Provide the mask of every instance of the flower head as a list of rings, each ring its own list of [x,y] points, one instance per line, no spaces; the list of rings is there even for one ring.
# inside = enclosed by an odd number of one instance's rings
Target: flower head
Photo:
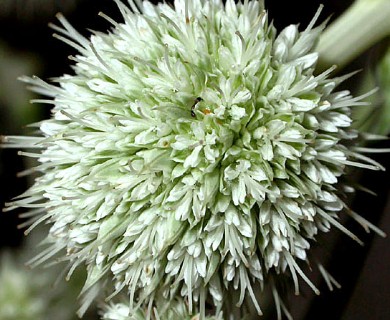
[[[143,320],[148,318],[148,312],[144,310],[140,309],[135,311],[130,309],[129,308],[128,300],[127,302],[125,298],[122,303],[111,303],[105,306],[103,310],[102,316],[102,320]],[[152,313],[155,319],[164,320],[178,319],[183,320],[199,320],[200,314],[189,314],[188,309],[188,304],[184,300],[180,299],[174,299],[170,304],[169,310],[163,313],[162,317],[159,316],[158,308],[154,308]],[[217,316],[206,317],[205,320],[223,320],[222,313]]]
[[[47,102],[54,105],[52,117],[38,124],[40,137],[7,137],[9,143],[28,148],[39,148],[37,153],[21,153],[38,159],[40,164],[34,169],[42,173],[28,191],[10,204],[8,208],[21,207],[34,208],[38,223],[48,220],[52,225],[46,241],[52,245],[35,261],[40,262],[59,252],[65,252],[71,271],[78,265],[86,264],[88,272],[85,290],[89,302],[103,281],[112,278],[115,288],[112,293],[128,292],[130,303],[127,312],[134,315],[142,308],[151,310],[155,301],[165,300],[167,309],[179,296],[188,302],[188,314],[198,314],[204,318],[206,301],[210,301],[218,312],[227,303],[226,292],[237,291],[235,305],[249,299],[261,315],[260,304],[252,287],[271,283],[271,275],[278,273],[291,275],[298,293],[297,273],[317,292],[315,287],[301,270],[298,262],[307,259],[307,251],[319,230],[326,231],[333,225],[356,238],[337,221],[339,213],[346,206],[342,200],[340,187],[347,165],[379,169],[379,165],[345,146],[358,135],[351,128],[350,108],[359,104],[362,97],[354,98],[346,91],[334,91],[343,78],[329,79],[330,70],[318,75],[313,72],[318,56],[313,49],[324,26],[313,27],[319,13],[305,30],[300,32],[295,24],[277,34],[274,27],[269,25],[262,1],[225,2],[218,0],[176,0],[173,7],[165,3],[155,6],[146,1],[129,1],[130,9],[116,0],[125,22],[118,23],[106,17],[114,26],[108,34],[94,33],[89,40],[80,35],[62,16],[58,16],[61,27],[54,26],[61,39],[79,51],[74,60],[74,74],[57,78],[58,87],[36,78],[25,78],[38,91],[50,97]],[[274,286],[273,291],[278,308],[283,305]],[[352,214],[362,223],[362,218]]]

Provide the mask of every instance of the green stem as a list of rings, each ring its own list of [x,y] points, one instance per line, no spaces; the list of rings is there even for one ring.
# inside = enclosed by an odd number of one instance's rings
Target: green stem
[[[356,0],[353,5],[325,30],[320,39],[317,49],[320,57],[318,67],[319,70],[324,70],[333,65],[337,65],[340,69],[350,62],[360,54],[377,42],[390,34],[390,0]]]

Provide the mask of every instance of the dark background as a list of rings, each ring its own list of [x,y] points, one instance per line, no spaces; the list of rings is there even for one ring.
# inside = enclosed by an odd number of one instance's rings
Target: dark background
[[[67,57],[75,51],[61,42],[51,37],[53,31],[47,26],[48,22],[55,22],[55,12],[62,11],[74,27],[85,35],[89,34],[87,28],[103,31],[110,27],[106,21],[98,16],[98,12],[102,11],[116,20],[122,20],[114,2],[110,0],[0,0],[0,58],[3,62],[0,67],[0,134],[19,134],[23,132],[25,124],[49,116],[49,110],[47,106],[34,105],[28,106],[28,98],[23,85],[17,82],[16,77],[31,71],[44,79],[72,72]],[[390,300],[390,241],[371,234],[367,234],[354,222],[346,221],[346,227],[356,233],[366,243],[363,248],[336,230],[321,239],[321,248],[314,251],[325,264],[329,272],[342,284],[343,288],[330,293],[319,277],[317,282],[322,294],[316,298],[302,282],[303,297],[292,297],[290,302],[293,314],[297,320],[328,319],[357,320],[390,320],[389,304]],[[321,3],[325,5],[320,21],[332,15],[332,20],[342,13],[352,2],[339,0],[305,1],[266,0],[266,7],[270,16],[278,30],[292,23],[300,23],[303,29],[310,21]],[[353,204],[354,209],[390,234],[389,173],[365,172],[354,174],[361,175],[362,184],[376,192],[376,197],[362,192],[358,193]],[[24,164],[21,158],[17,156],[15,150],[0,150],[0,205],[24,191],[28,183],[26,178],[16,178],[16,173],[23,170]],[[22,230],[16,230],[19,223],[16,211],[0,214],[0,247],[19,247],[23,237]],[[377,46],[361,56],[343,72],[370,67],[375,61],[379,50]],[[14,118],[18,114],[10,100],[21,99],[26,95],[26,109],[22,109],[25,114]],[[376,158],[383,164],[389,166],[389,156],[383,154]],[[347,85],[353,89],[358,78],[349,81]],[[4,54],[11,57],[9,61],[2,58]],[[380,145],[390,147],[387,141]],[[324,252],[322,247],[328,247],[328,251]],[[16,88],[16,93],[8,88]]]

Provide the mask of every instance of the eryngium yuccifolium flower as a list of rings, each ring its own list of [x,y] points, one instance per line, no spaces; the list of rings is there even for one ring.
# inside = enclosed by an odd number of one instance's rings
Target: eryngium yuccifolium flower
[[[111,303],[105,306],[103,312],[101,320],[144,320],[148,318],[148,311],[143,310],[139,309],[135,312],[129,309],[128,301],[124,300],[123,302],[119,303]],[[175,299],[171,304],[168,310],[167,309],[161,317],[159,313],[157,308],[154,309],[151,316],[155,317],[155,319],[164,320],[180,319],[181,320],[200,320],[200,314],[189,314],[188,309],[188,304],[183,300]],[[222,313],[217,316],[209,316],[203,319],[208,320],[223,320]]]
[[[32,170],[41,173],[31,188],[7,206],[9,210],[18,207],[31,208],[34,225],[46,220],[52,225],[46,241],[51,245],[33,262],[39,263],[58,253],[67,252],[63,259],[69,261],[70,274],[77,265],[85,264],[88,271],[86,305],[98,291],[102,281],[112,278],[115,288],[113,293],[128,292],[131,314],[144,307],[151,315],[154,299],[164,297],[168,306],[177,296],[187,300],[189,314],[200,313],[203,319],[207,300],[219,311],[227,301],[226,292],[235,291],[238,305],[250,300],[261,315],[261,304],[253,289],[271,283],[269,274],[282,274],[291,276],[298,292],[297,273],[317,292],[314,286],[302,271],[298,262],[307,260],[307,251],[319,231],[328,231],[332,224],[352,237],[356,238],[337,221],[342,208],[367,228],[374,228],[365,220],[347,208],[342,199],[342,178],[348,166],[382,169],[379,165],[347,146],[358,135],[351,129],[350,108],[362,104],[361,97],[354,98],[346,91],[334,91],[343,78],[329,79],[330,70],[318,75],[313,72],[318,56],[313,49],[324,26],[314,27],[315,20],[302,32],[294,24],[278,33],[269,23],[261,1],[246,1],[236,4],[232,1],[176,0],[173,7],[165,3],[155,6],[146,1],[129,1],[129,8],[117,1],[125,22],[118,23],[103,15],[113,26],[109,33],[94,33],[89,40],[84,38],[59,14],[60,26],[54,26],[58,37],[79,51],[74,58],[74,74],[56,78],[57,85],[49,84],[37,78],[24,78],[34,89],[51,98],[43,101],[54,105],[52,117],[36,125],[41,133],[37,136],[4,138],[10,146],[39,149],[20,154],[37,158],[40,164]],[[279,311],[283,305],[274,286],[272,290]]]

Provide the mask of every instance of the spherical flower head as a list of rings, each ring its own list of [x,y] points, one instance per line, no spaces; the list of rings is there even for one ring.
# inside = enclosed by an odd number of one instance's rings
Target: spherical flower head
[[[307,251],[319,230],[327,232],[332,224],[354,238],[336,219],[344,207],[340,186],[348,165],[379,169],[379,165],[346,146],[357,134],[351,128],[350,108],[359,104],[362,97],[354,98],[346,91],[334,91],[343,78],[329,79],[330,70],[318,75],[314,71],[318,56],[313,50],[324,25],[313,28],[319,12],[307,28],[300,32],[295,24],[278,33],[269,23],[262,1],[225,2],[218,0],[176,0],[173,7],[166,3],[155,6],[146,1],[129,1],[129,8],[116,0],[125,22],[118,23],[103,14],[114,26],[108,34],[94,33],[89,40],[80,35],[62,16],[58,16],[62,26],[54,26],[59,38],[77,49],[73,75],[65,75],[57,79],[58,87],[36,78],[26,79],[39,92],[51,97],[47,102],[54,105],[52,117],[38,124],[42,137],[7,137],[10,143],[21,147],[40,148],[41,152],[21,154],[38,158],[40,163],[34,170],[42,173],[30,190],[8,206],[33,208],[38,222],[47,221],[52,224],[47,240],[52,245],[36,259],[37,264],[64,250],[71,271],[80,264],[87,265],[88,277],[84,290],[87,302],[93,299],[102,282],[112,278],[115,287],[113,295],[125,291],[130,297],[129,314],[136,313],[139,308],[152,308],[155,300],[164,297],[167,307],[177,296],[187,301],[189,315],[198,313],[204,319],[206,300],[220,310],[228,303],[226,292],[237,291],[235,304],[241,305],[247,298],[261,315],[260,303],[251,287],[269,285],[274,274],[286,274],[292,278],[298,293],[297,273],[317,292],[315,287],[300,269],[298,262],[307,259]],[[273,292],[279,311],[283,304],[274,285]],[[365,226],[371,226],[358,215],[347,211]]]
[[[128,302],[125,298],[123,301],[118,303],[110,303],[104,306],[102,314],[102,320],[144,320],[152,317],[152,319],[167,320],[175,319],[186,320],[200,320],[200,314],[189,314],[188,307],[188,303],[181,299],[174,299],[170,305],[169,310],[165,311],[162,317],[159,316],[158,308],[154,308],[152,314],[148,314],[148,311],[146,310],[139,309],[134,312],[134,310],[130,310]],[[220,315],[214,316],[208,316],[203,319],[205,320],[223,320],[222,313],[218,314]]]

